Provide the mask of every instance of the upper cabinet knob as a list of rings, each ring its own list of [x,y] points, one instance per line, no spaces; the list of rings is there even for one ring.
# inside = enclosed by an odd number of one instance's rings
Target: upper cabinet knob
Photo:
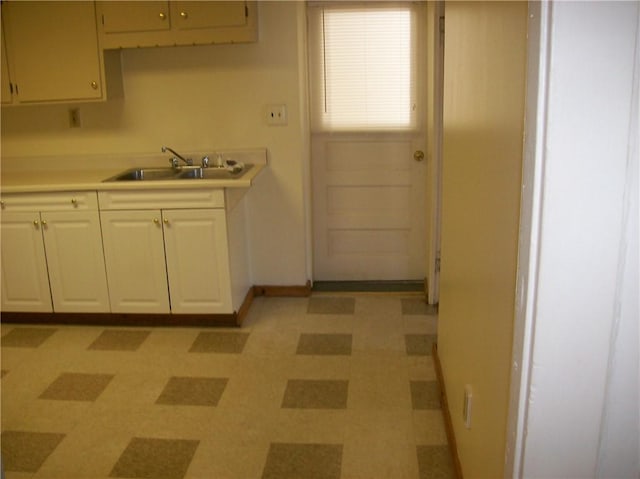
[[[92,81],[91,83],[91,87],[95,90],[98,89],[98,83],[96,81]]]
[[[159,18],[162,20],[166,20],[167,17],[165,13],[161,12],[160,14],[159,12]]]
[[[184,11],[183,10],[180,14],[181,18],[186,19],[188,18],[188,13]]]

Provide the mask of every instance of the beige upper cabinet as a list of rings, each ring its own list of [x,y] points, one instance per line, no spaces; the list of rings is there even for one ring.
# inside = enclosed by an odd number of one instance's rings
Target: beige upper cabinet
[[[86,1],[56,2],[22,1],[10,1],[4,3],[2,8],[4,29],[9,69],[13,86],[14,101],[21,103],[99,100],[104,98],[105,93],[101,51],[98,45],[94,2]],[[3,96],[5,91],[3,70]]]
[[[257,41],[258,36],[257,19],[257,1],[125,1],[119,2],[97,1],[97,14],[101,45],[106,49],[163,46],[250,42]]]
[[[1,73],[1,91],[0,95],[2,104],[7,104],[12,102],[12,90],[11,81],[9,73],[7,57],[5,44],[4,39],[4,30],[0,34],[1,58],[0,75]]]
[[[102,24],[101,28],[103,33],[110,34],[137,32],[148,32],[168,30],[171,28],[169,5],[169,1],[135,1],[119,2],[106,1],[98,3],[99,18]]]

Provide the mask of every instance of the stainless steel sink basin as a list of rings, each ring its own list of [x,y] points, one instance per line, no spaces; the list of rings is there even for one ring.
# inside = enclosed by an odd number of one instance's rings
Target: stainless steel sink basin
[[[172,168],[132,168],[104,180],[104,182],[137,181],[156,181],[179,180],[202,179],[238,179],[245,175],[253,166],[247,163],[241,171],[237,172],[233,172],[225,168],[215,167],[210,167],[206,168],[186,166],[178,169]]]
[[[180,179],[238,179],[245,175],[253,166],[247,163],[242,170],[235,172],[229,170],[225,168],[217,167],[210,167],[204,168],[200,167],[183,169],[182,173],[179,176]]]

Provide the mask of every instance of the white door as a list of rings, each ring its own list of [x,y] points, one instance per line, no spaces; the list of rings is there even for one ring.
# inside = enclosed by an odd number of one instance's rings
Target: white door
[[[160,210],[134,210],[132,211],[104,211],[100,212],[103,235],[103,243],[112,312],[123,313],[170,313],[162,226]]]
[[[228,256],[225,211],[221,209],[198,209],[196,210],[163,210],[163,219],[168,277],[172,312],[180,314],[217,313],[232,313],[230,278]]]
[[[2,311],[11,312],[52,312],[52,305],[40,219],[39,212],[7,212],[2,214],[2,220],[0,224],[1,259],[2,274],[1,278],[2,288]]]
[[[363,135],[338,138],[316,135],[312,143],[312,155],[314,234],[314,280],[422,280],[425,276],[425,181],[426,166],[424,161],[417,162],[413,157],[415,150],[425,150],[420,136],[384,135]]]
[[[59,312],[109,312],[110,310],[99,217],[97,211],[73,212],[41,212],[42,225],[54,311]]]
[[[313,275],[315,280],[424,280],[426,274],[427,230],[426,197],[426,92],[420,92],[418,86],[424,83],[426,56],[426,6],[421,3],[371,3],[349,6],[336,2],[309,8],[309,70],[311,89],[312,135],[311,167],[313,203]]]

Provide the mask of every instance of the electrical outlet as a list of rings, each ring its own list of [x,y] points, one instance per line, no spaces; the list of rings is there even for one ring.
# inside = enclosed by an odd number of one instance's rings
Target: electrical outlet
[[[69,124],[71,128],[78,128],[82,126],[82,123],[79,108],[74,108],[69,110]]]
[[[464,424],[467,429],[471,429],[472,405],[472,401],[473,397],[471,385],[465,385],[464,391],[463,414],[463,418]]]
[[[285,104],[268,105],[266,111],[266,118],[267,124],[273,126],[277,125],[281,126],[283,125],[287,125],[287,108]]]

